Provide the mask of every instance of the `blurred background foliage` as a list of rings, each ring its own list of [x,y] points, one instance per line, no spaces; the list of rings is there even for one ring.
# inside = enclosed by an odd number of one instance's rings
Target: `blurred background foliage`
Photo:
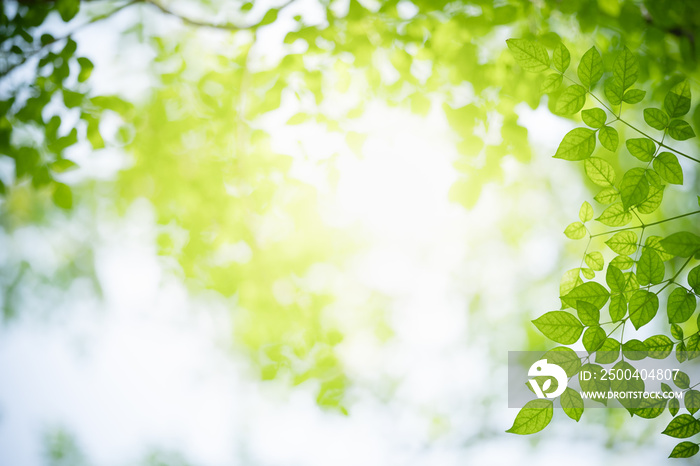
[[[355,123],[375,100],[424,116],[435,110],[444,113],[459,153],[453,167],[459,174],[449,193],[451,200],[472,210],[488,183],[505,183],[504,164],[511,159],[525,165],[539,155],[518,112],[546,104],[553,110],[557,94],[543,100],[538,76],[523,73],[504,47],[506,37],[535,38],[551,49],[562,40],[577,57],[593,45],[605,52],[627,46],[639,56],[640,82],[656,102],[684,75],[697,87],[700,3],[668,0],[478,1],[320,1],[256,2],[199,0],[137,1],[20,0],[3,2],[0,12],[0,216],[6,249],[10,250],[19,235],[33,234],[51,254],[50,265],[40,268],[19,254],[6,253],[0,270],[5,323],[32,309],[21,296],[56,296],[78,280],[100,293],[91,241],[105,209],[125,214],[137,199],[148,199],[158,226],[157,251],[194,293],[213,290],[231,301],[233,346],[248,355],[264,381],[278,378],[296,384],[312,379],[319,383],[317,404],[347,413],[344,392],[351,382],[334,351],[344,332],[323,314],[335,299],[332,288],[316,284],[319,263],[339,269],[363,243],[346,228],[329,226],[319,213],[323,199],[316,187],[294,175],[294,159],[267,128],[272,120],[293,128],[309,123],[344,138],[347,149],[361,157],[365,138]],[[87,30],[116,37],[116,47],[105,47],[103,61],[123,61],[119,74],[108,79],[127,82],[112,89],[91,77],[100,71],[81,51],[80,33]],[[535,218],[515,219],[503,231],[504,238],[517,244]],[[317,162],[331,186],[337,179],[336,154]],[[359,305],[381,315],[382,297],[371,293]],[[48,442],[73,456],[70,439],[57,434]],[[102,170],[96,160],[117,150],[124,158]],[[139,73],[146,82],[130,90],[129,75]],[[391,336],[378,317],[372,320],[386,339]],[[532,328],[526,327],[531,345],[542,343]],[[135,50],[148,58],[145,64],[127,56]],[[700,110],[692,113],[696,132],[700,129]],[[478,308],[478,290],[471,303]]]

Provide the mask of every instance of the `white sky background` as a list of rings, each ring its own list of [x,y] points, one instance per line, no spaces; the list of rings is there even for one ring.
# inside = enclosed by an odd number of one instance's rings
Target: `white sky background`
[[[607,430],[593,420],[597,413],[587,413],[579,426],[558,411],[543,436],[521,437],[505,434],[518,410],[507,409],[503,363],[507,351],[524,342],[523,315],[534,318],[558,303],[558,257],[565,252],[564,226],[573,220],[586,195],[576,170],[548,157],[570,124],[541,111],[520,110],[537,150],[532,164],[522,165],[505,160],[506,185],[520,179],[547,180],[561,195],[535,186],[516,195],[501,186],[489,185],[472,212],[448,201],[448,190],[456,179],[454,138],[438,108],[425,119],[376,103],[358,125],[369,134],[362,160],[340,149],[338,192],[326,191],[323,208],[329,222],[359,225],[372,242],[342,271],[358,285],[390,296],[389,321],[396,335],[388,344],[381,344],[372,333],[360,329],[349,334],[339,349],[349,375],[355,381],[349,418],[322,411],[316,406],[313,383],[291,389],[260,381],[247,364],[223,349],[231,303],[216,295],[189,297],[177,279],[166,273],[154,250],[155,229],[149,204],[138,201],[124,219],[104,218],[98,233],[98,272],[106,297],[100,302],[73,288],[74,300],[53,311],[66,317],[47,324],[27,316],[1,332],[0,343],[0,465],[42,465],[41,437],[48,427],[62,426],[74,434],[87,457],[100,466],[135,464],[152,447],[181,452],[193,465],[461,465],[520,464],[524,465],[659,464],[676,442],[653,432],[647,444],[636,445],[623,437],[636,438],[652,423],[630,419],[616,450],[605,449]],[[148,80],[137,72],[120,75],[112,60],[120,50],[117,31],[134,19],[127,12],[81,35],[78,49],[96,62],[95,86],[139,93],[148,89]],[[275,128],[276,144],[286,148],[299,138],[310,158],[297,157],[293,173],[310,182],[320,179],[313,162],[342,141],[322,137],[314,126]],[[507,246],[499,230],[519,212],[536,221],[518,249]],[[2,239],[11,255],[37,255],[30,244],[19,235]],[[118,153],[86,168],[94,175],[108,174],[120,165]],[[374,391],[387,376],[400,380],[393,399],[380,400]],[[150,56],[138,53],[130,58],[136,70],[147,67]],[[480,315],[469,314],[470,299],[480,294]],[[503,332],[497,335],[489,331],[499,322]],[[161,18],[149,8],[150,19]],[[352,319],[340,313],[336,319]]]

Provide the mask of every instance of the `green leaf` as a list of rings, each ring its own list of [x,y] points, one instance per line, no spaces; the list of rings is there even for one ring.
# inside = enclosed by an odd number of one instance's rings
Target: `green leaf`
[[[592,108],[590,109],[583,110],[581,115],[584,123],[590,127],[595,128],[600,128],[606,123],[607,117],[605,111],[599,108]]]
[[[638,67],[636,58],[626,46],[618,55],[613,64],[613,77],[621,87],[625,90],[632,86],[637,81],[638,75]]]
[[[93,63],[89,59],[84,57],[81,57],[77,59],[80,66],[80,71],[78,77],[78,82],[85,82],[90,76],[94,67]]]
[[[592,269],[588,268],[581,268],[581,272],[585,278],[590,280],[594,278],[595,277],[595,273]]]
[[[658,130],[664,130],[667,126],[669,122],[669,119],[665,112],[659,109],[655,108],[646,108],[643,113],[645,122],[651,127]]]
[[[621,270],[625,270],[630,269],[634,265],[634,261],[630,257],[623,255],[618,255],[609,263]]]
[[[690,319],[696,308],[697,303],[694,294],[687,292],[683,287],[677,287],[669,294],[667,305],[667,311],[669,323],[682,323]]]
[[[575,240],[583,238],[586,234],[586,228],[582,223],[577,221],[572,223],[565,228],[564,233],[568,238]]]
[[[689,337],[686,344],[687,346],[687,352],[688,352],[687,356],[688,360],[694,359],[700,355],[700,333],[696,332]],[[686,387],[680,387],[683,388],[688,388]]]
[[[579,374],[588,373],[592,374],[588,380],[579,377],[581,389],[583,391],[600,394],[608,392],[610,387],[609,381],[610,380],[604,377],[604,371],[603,367],[598,365],[589,363],[581,366]],[[591,397],[594,400],[607,405],[607,398],[603,396]]]
[[[76,16],[79,10],[80,6],[80,0],[56,0],[56,7],[63,21],[67,22]]]
[[[621,181],[619,186],[620,194],[623,205],[626,210],[644,201],[649,193],[649,184],[644,169],[637,167],[631,169],[626,172]]]
[[[630,255],[637,251],[638,243],[638,235],[632,231],[628,230],[619,232],[612,236],[606,243],[608,247],[618,254],[623,255]]]
[[[650,214],[657,210],[660,206],[663,199],[664,192],[665,186],[660,187],[660,188],[650,183],[649,189],[649,193],[646,199],[636,207],[638,212],[644,214]],[[651,171],[647,170],[647,174]]]
[[[691,415],[695,414],[700,408],[700,391],[694,390],[695,389],[687,391],[684,395],[684,405]]]
[[[632,219],[632,214],[626,210],[621,202],[618,202],[607,208],[596,220],[607,226],[616,227],[620,227],[629,223]]]
[[[658,284],[663,280],[665,273],[665,268],[662,260],[661,260],[656,252],[650,249],[645,249],[642,253],[637,265],[637,277],[640,285],[645,286],[651,284]]]
[[[611,380],[611,390],[615,392],[623,392],[628,393],[627,398],[620,398],[618,401],[632,413],[639,404],[639,400],[641,394],[644,390],[644,381],[640,378],[637,379],[633,378],[628,379],[623,377]],[[614,365],[611,371],[618,373],[621,371],[630,371],[633,375],[636,369],[626,361],[621,361]],[[634,398],[635,396],[639,396],[639,398]]]
[[[671,437],[678,438],[688,438],[700,432],[700,422],[691,415],[687,414],[683,414],[671,420],[666,429],[662,433]]]
[[[604,267],[604,258],[600,252],[595,251],[585,255],[585,260],[587,266],[596,271],[602,271]]]
[[[610,264],[608,267],[606,274],[606,283],[613,293],[619,293],[623,292],[626,286],[626,280],[623,273],[614,265]]]
[[[595,131],[587,128],[576,128],[565,135],[554,156],[556,158],[572,161],[584,160],[590,157],[595,147],[596,142],[595,137]]]
[[[554,112],[561,115],[567,115],[576,113],[582,109],[586,100],[586,89],[578,84],[575,84],[565,89],[556,102],[554,108]]]
[[[585,202],[581,205],[579,212],[579,216],[580,220],[584,223],[591,220],[594,216],[594,212],[592,207],[587,201],[583,201]]]
[[[609,364],[616,361],[618,359],[621,347],[620,342],[613,338],[607,338],[603,344],[596,353],[596,362],[603,364]]]
[[[672,398],[674,399],[669,400],[669,411],[673,417],[676,415],[680,409],[680,403],[678,399]]]
[[[559,43],[555,48],[553,54],[553,59],[552,61],[555,68],[563,74],[569,66],[570,62],[570,52],[563,43]]]
[[[682,185],[683,183],[683,172],[676,156],[669,152],[662,152],[654,159],[653,166],[655,171],[668,183]]]
[[[671,325],[671,331],[672,337],[676,339],[677,340],[683,340],[684,334],[683,330],[682,329],[679,325],[675,324]]]
[[[584,301],[593,305],[598,309],[601,309],[607,301],[610,295],[607,289],[598,283],[590,281],[577,286],[564,296],[561,297],[562,301],[571,307],[577,307],[577,301]]]
[[[667,253],[661,245],[661,241],[663,238],[659,236],[650,236],[646,239],[644,247],[655,251],[659,256],[662,261],[667,261],[673,258],[674,256]]]
[[[656,150],[656,146],[650,139],[646,138],[631,138],[626,141],[626,146],[630,154],[642,161],[645,162],[651,161]]]
[[[691,100],[691,93],[688,81],[683,81],[675,85],[666,95],[664,101],[664,107],[666,111],[671,118],[677,118],[683,116],[690,110]]]
[[[605,341],[607,336],[605,331],[599,326],[595,325],[588,328],[585,332],[583,336],[582,340],[584,347],[589,353],[593,353],[601,347]]]
[[[546,94],[552,93],[559,89],[563,81],[563,76],[557,73],[553,73],[546,76],[541,85],[540,89],[541,93]]]
[[[603,64],[602,59],[598,51],[592,46],[582,57],[577,70],[577,74],[584,87],[591,89],[599,81],[603,74]]]
[[[688,285],[692,288],[695,293],[700,293],[700,266],[695,266],[688,274],[687,279]]]
[[[70,160],[66,159],[58,159],[53,162],[49,164],[49,168],[53,171],[57,173],[61,173],[72,170],[78,168],[78,165],[74,162]]]
[[[563,296],[567,294],[572,290],[579,285],[583,283],[580,277],[580,268],[569,270],[563,274],[560,284],[560,296]]]
[[[676,356],[677,360],[681,363],[685,361],[687,359],[687,355],[685,343],[681,341],[677,344],[676,349]]]
[[[692,442],[687,441],[683,441],[676,445],[673,450],[669,456],[669,458],[688,458],[693,456],[697,454],[700,449],[699,445]]]
[[[571,388],[567,388],[561,396],[560,400],[562,409],[563,409],[566,415],[578,422],[580,419],[584,411],[584,405],[582,397],[578,392]]]
[[[629,319],[637,330],[651,321],[657,313],[659,305],[659,301],[656,294],[645,290],[637,290],[632,296],[629,303]]]
[[[509,39],[505,42],[519,65],[526,71],[531,72],[540,72],[549,69],[550,63],[548,52],[544,46],[536,42],[526,39]]]
[[[609,126],[605,126],[600,129],[598,137],[602,146],[609,150],[613,152],[616,151],[619,143],[619,136],[617,130]]]
[[[614,169],[607,161],[597,157],[591,157],[584,160],[584,168],[587,175],[592,182],[600,186],[607,187],[613,187],[616,177]],[[604,204],[610,203],[608,202],[601,202],[596,195],[596,200]],[[613,190],[616,197],[617,195],[617,191]]]
[[[616,322],[622,320],[625,316],[627,312],[627,303],[623,295],[617,295],[611,297],[609,308],[609,313],[612,321]]]
[[[624,94],[621,100],[629,104],[636,104],[642,101],[646,95],[646,91],[641,90],[637,89],[632,89],[624,93]]]
[[[684,372],[679,371],[675,373],[673,377],[673,381],[676,385],[676,387],[685,389],[686,388],[690,387],[690,377]]]
[[[700,248],[700,237],[692,233],[683,231],[675,233],[660,241],[662,246],[669,254],[681,257],[688,257],[696,253]]]
[[[576,307],[578,316],[582,323],[587,326],[599,325],[600,313],[599,309],[592,304],[585,301],[577,301]]]
[[[619,197],[619,194],[616,188],[610,187],[602,190],[593,198],[600,203],[605,205],[610,204],[617,201]]]
[[[695,137],[694,131],[688,123],[682,120],[671,120],[668,126],[668,135],[672,138],[676,140],[681,141],[689,139]]]
[[[665,335],[654,335],[643,341],[647,349],[649,357],[655,359],[664,359],[670,355],[673,349],[673,342]]]
[[[579,339],[583,330],[583,326],[579,320],[570,313],[563,311],[551,311],[532,321],[542,334],[554,341],[563,344],[573,344]]]
[[[548,425],[552,418],[553,414],[553,401],[544,399],[537,399],[529,402],[520,410],[516,418],[512,427],[505,432],[523,435],[532,434],[541,431]]]
[[[662,415],[666,407],[667,400],[663,398],[645,398],[636,403],[637,407],[633,410],[633,414],[645,419],[652,419]]]
[[[626,341],[622,346],[623,356],[631,360],[640,360],[646,358],[647,354],[647,348],[645,344],[639,340],[633,339]]]
[[[556,347],[546,353],[543,359],[546,359],[549,363],[557,365],[564,369],[568,376],[571,377],[578,373],[581,366],[581,360],[577,353],[570,348],[566,347]]]
[[[70,188],[66,185],[62,183],[55,183],[54,190],[52,195],[52,199],[55,205],[61,208],[66,210],[70,210],[73,205],[73,201],[72,192]]]
[[[620,105],[624,92],[624,91],[620,84],[615,79],[611,78],[605,81],[604,90],[605,95],[609,102],[613,105]]]

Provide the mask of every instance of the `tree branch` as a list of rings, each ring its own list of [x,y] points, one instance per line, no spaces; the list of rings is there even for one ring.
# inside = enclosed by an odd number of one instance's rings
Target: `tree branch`
[[[167,15],[175,17],[181,20],[186,25],[197,27],[203,27],[231,31],[237,31],[257,28],[259,23],[248,25],[239,25],[232,23],[214,23],[202,20],[190,18],[167,8],[157,1],[151,0],[143,0],[148,4],[152,5],[163,13]],[[278,7],[278,11],[281,11],[288,6],[292,4],[294,0],[290,0]]]

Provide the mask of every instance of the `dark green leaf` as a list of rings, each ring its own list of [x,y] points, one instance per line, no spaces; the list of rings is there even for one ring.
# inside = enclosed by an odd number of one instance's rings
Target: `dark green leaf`
[[[687,391],[684,395],[684,403],[685,407],[691,415],[695,414],[700,408],[700,391],[694,390],[695,389]]]
[[[700,266],[696,266],[688,272],[687,280],[688,284],[696,293],[700,293]]]
[[[648,351],[648,357],[655,359],[664,359],[670,355],[673,349],[673,342],[665,335],[655,335],[646,339],[644,343]]]
[[[691,415],[687,414],[683,414],[671,420],[667,427],[662,433],[675,438],[688,438],[700,432],[700,422]]]
[[[669,458],[688,458],[693,456],[697,454],[700,449],[699,445],[692,442],[687,441],[683,441],[676,445],[673,450],[669,456]]]

